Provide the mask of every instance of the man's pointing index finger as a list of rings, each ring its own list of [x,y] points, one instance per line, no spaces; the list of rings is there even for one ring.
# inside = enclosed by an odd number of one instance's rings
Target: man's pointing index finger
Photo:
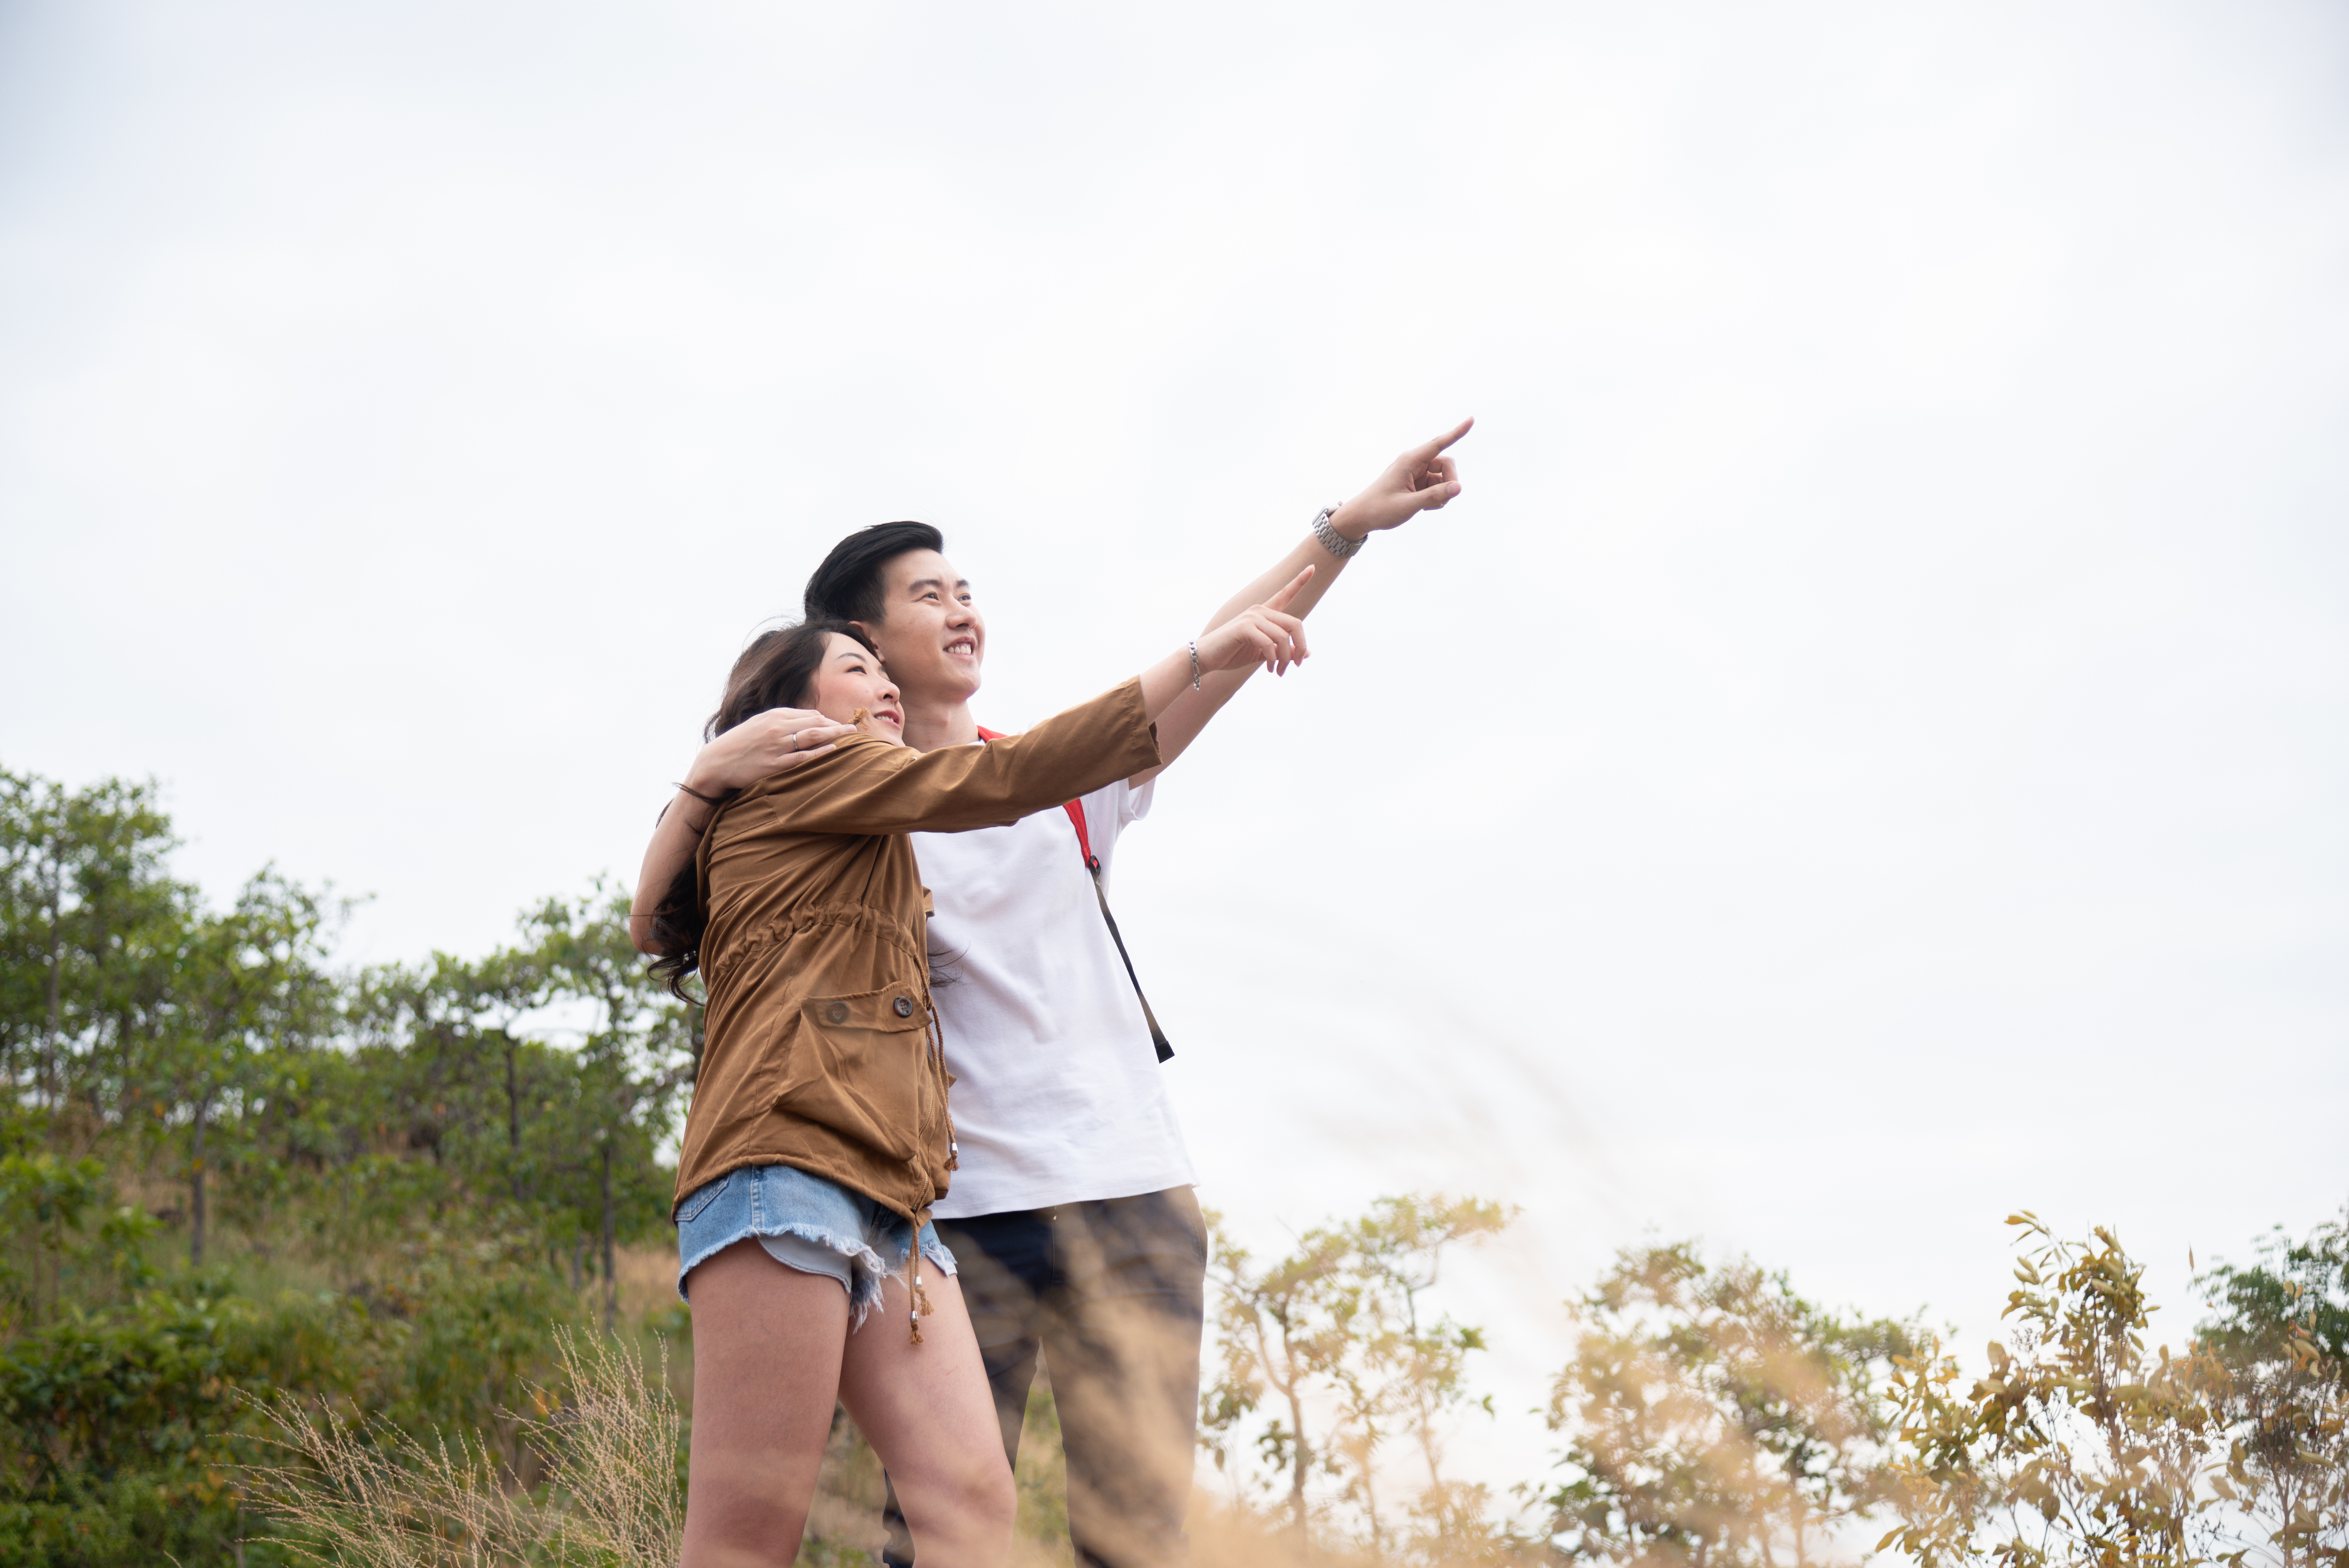
[[[1424,462],[1431,459],[1461,438],[1472,428],[1475,419],[1472,417],[1464,420],[1448,433],[1426,442],[1408,455],[1416,461]]]

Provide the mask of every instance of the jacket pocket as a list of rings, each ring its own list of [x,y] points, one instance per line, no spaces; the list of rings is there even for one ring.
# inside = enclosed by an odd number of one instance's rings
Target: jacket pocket
[[[926,1011],[916,987],[904,982],[868,992],[808,998],[800,1005],[800,1048],[790,1053],[777,1106],[872,1149],[892,1161],[910,1161],[917,1151],[929,1072]]]

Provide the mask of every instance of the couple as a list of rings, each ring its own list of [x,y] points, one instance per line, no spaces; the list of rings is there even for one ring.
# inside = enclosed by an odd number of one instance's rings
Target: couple
[[[1108,693],[1012,738],[979,730],[970,714],[987,635],[970,592],[926,524],[885,523],[843,539],[809,580],[802,624],[759,636],[735,664],[706,745],[659,823],[641,872],[630,932],[673,985],[698,969],[707,990],[703,1053],[678,1169],[680,1288],[694,1305],[696,1391],[683,1568],[786,1563],[796,1554],[836,1400],[844,1405],[890,1474],[888,1561],[948,1568],[1007,1560],[1017,1503],[1010,1466],[1040,1353],[1062,1422],[1077,1561],[1125,1568],[1181,1559],[1193,1460],[1206,1245],[1186,1155],[1157,1073],[1163,1047],[1099,889],[1118,832],[1149,810],[1154,782],[1260,665],[1280,673],[1307,655],[1301,622],[1369,534],[1447,503],[1461,489],[1445,451],[1468,423],[1404,454],[1170,655]]]

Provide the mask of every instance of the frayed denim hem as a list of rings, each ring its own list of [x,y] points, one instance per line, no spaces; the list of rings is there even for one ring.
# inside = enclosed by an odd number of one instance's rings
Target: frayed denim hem
[[[838,1281],[851,1300],[851,1332],[860,1328],[874,1306],[880,1303],[885,1280],[905,1284],[910,1256],[893,1269],[885,1265],[878,1251],[868,1243],[842,1237],[836,1231],[816,1223],[796,1222],[748,1227],[705,1244],[689,1258],[681,1258],[677,1288],[680,1298],[689,1302],[687,1283],[691,1271],[703,1261],[741,1240],[787,1236],[828,1248],[846,1260],[853,1281]],[[957,1274],[956,1260],[931,1226],[925,1226],[917,1239],[923,1257],[949,1277]],[[777,1257],[778,1266],[793,1266]]]
[[[825,1226],[803,1222],[790,1222],[771,1224],[747,1226],[728,1236],[704,1245],[690,1260],[681,1258],[678,1286],[680,1298],[689,1300],[686,1282],[693,1267],[739,1241],[789,1236],[829,1248],[848,1261],[852,1274],[861,1283],[868,1277],[875,1279],[886,1272],[877,1251],[863,1242],[847,1240]],[[860,1292],[849,1290],[854,1304]],[[857,1304],[860,1315],[870,1304]],[[878,1284],[872,1287],[877,1300]]]
[[[956,1262],[951,1252],[930,1226],[925,1226],[916,1238],[923,1256],[936,1267],[939,1272],[950,1277],[956,1276],[957,1272]],[[885,1278],[902,1284],[905,1283],[907,1268],[902,1264],[896,1269],[888,1272]],[[878,1303],[880,1280],[875,1280],[873,1301]],[[862,1325],[861,1312],[852,1325],[852,1329]],[[908,1264],[912,1260],[909,1248]]]
[[[740,1167],[686,1194],[676,1208],[680,1261],[677,1285],[681,1298],[689,1298],[689,1274],[700,1263],[736,1242],[757,1237],[781,1266],[825,1274],[841,1281],[860,1325],[879,1297],[883,1280],[902,1277],[915,1244],[922,1247],[921,1256],[950,1275],[955,1270],[951,1253],[930,1227],[916,1233],[905,1218],[825,1177],[782,1164]]]

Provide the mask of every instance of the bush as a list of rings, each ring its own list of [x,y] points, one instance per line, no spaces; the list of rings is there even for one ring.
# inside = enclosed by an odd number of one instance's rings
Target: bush
[[[272,1306],[226,1293],[218,1278],[198,1278],[110,1309],[74,1310],[9,1345],[0,1365],[0,1564],[96,1564],[217,1561],[249,1523],[240,1479],[255,1425],[242,1408],[242,1400],[287,1385],[333,1387],[347,1396],[367,1369],[362,1349],[374,1338],[365,1311],[348,1300],[289,1297]]]

